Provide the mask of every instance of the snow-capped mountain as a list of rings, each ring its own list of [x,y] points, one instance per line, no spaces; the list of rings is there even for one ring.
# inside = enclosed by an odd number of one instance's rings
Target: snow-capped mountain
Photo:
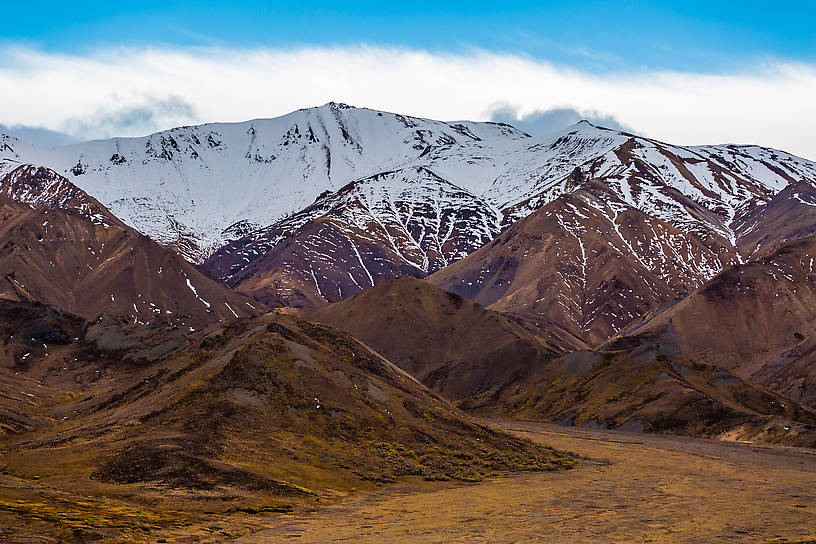
[[[532,138],[510,126],[494,123],[442,122],[332,103],[271,119],[181,127],[140,138],[119,138],[50,149],[37,148],[4,135],[0,141],[1,157],[21,163],[46,166],[56,171],[99,200],[121,220],[162,243],[177,246],[190,260],[201,261],[223,244],[259,228],[265,228],[307,207],[325,191],[336,191],[352,181],[403,168],[425,167],[438,177],[475,195],[503,214],[502,225],[513,222],[577,186],[584,179],[605,178],[629,204],[690,231],[709,232],[733,239],[732,223],[738,214],[767,200],[791,182],[816,178],[816,164],[782,152],[754,146],[681,147],[594,126],[585,121],[548,137]]]
[[[701,239],[626,203],[603,183],[597,180],[583,183],[580,188],[565,194],[512,225],[491,242],[470,255],[431,276],[429,281],[440,288],[466,297],[494,310],[518,317],[545,330],[557,325],[591,345],[598,345],[630,323],[667,301],[683,297],[725,268],[737,263],[736,253],[723,239],[711,239],[705,244]]]
[[[525,134],[506,125],[494,123],[447,123],[331,103],[324,106],[301,110],[273,119],[260,119],[239,123],[218,123],[172,129],[140,138],[118,138],[49,149],[37,148],[5,135],[0,140],[0,157],[21,163],[48,166],[99,200],[126,223],[163,244],[174,246],[193,262],[201,261],[223,244],[259,227],[266,227],[312,203],[323,191],[336,190],[354,180],[391,170],[437,147],[455,148],[467,142],[527,139]]]
[[[773,150],[751,146],[680,147],[583,123],[547,137],[494,141],[474,140],[455,145],[434,147],[396,171],[355,181],[336,193],[326,195],[293,217],[252,233],[220,249],[204,263],[211,272],[241,290],[270,302],[298,305],[338,300],[380,281],[402,274],[428,275],[471,252],[506,227],[563,196],[599,184],[591,191],[603,212],[596,222],[615,226],[615,244],[638,264],[659,260],[683,271],[673,275],[685,278],[685,284],[667,289],[658,299],[686,294],[747,253],[742,251],[746,216],[767,205],[789,184],[802,183],[810,187],[816,179],[816,163]],[[709,249],[675,255],[668,249],[660,255],[647,255],[650,242],[665,247],[660,237],[669,228],[689,244]],[[627,209],[663,226],[629,239],[617,216]],[[437,260],[439,232],[455,249]],[[438,210],[472,210],[452,221]],[[581,212],[574,206],[561,215],[581,221]],[[474,237],[452,236],[445,229],[452,225]],[[425,194],[439,195],[431,206]],[[617,324],[603,333],[614,332],[622,323]],[[454,197],[448,188],[457,187]]]
[[[493,309],[540,324],[558,323],[591,344],[600,344],[610,336],[670,300],[682,298],[731,265],[761,255],[760,248],[771,248],[778,242],[813,232],[812,194],[816,180],[816,164],[782,152],[753,146],[708,146],[683,148],[582,123],[543,142],[529,142],[528,150],[539,149],[543,165],[536,171],[540,178],[522,173],[493,185],[513,186],[514,195],[536,194],[502,209],[506,222],[537,212],[514,224],[492,243],[431,277],[431,281],[442,288],[473,299]]]
[[[519,141],[513,146],[503,146],[494,153],[472,151],[486,146],[479,143],[468,143],[465,147],[471,151],[460,151],[462,156],[480,156],[478,160],[452,161],[442,149],[423,158],[424,163],[439,175],[456,184],[467,178],[483,181],[462,184],[502,210],[507,225],[578,186],[583,180],[602,179],[628,204],[692,232],[709,232],[734,240],[733,222],[735,217],[766,201],[788,184],[802,180],[816,180],[816,163],[780,151],[754,146],[719,145],[713,146],[681,147],[626,133],[597,127],[584,121],[553,135]]]
[[[406,275],[424,277],[471,253],[489,241],[500,232],[501,214],[486,202],[468,191],[450,183],[423,167],[411,167],[379,174],[353,182],[334,193],[327,193],[306,209],[270,227],[255,232],[221,248],[203,264],[212,274],[267,302],[298,305],[340,300],[388,278]]]
[[[583,229],[597,229],[603,239],[615,245],[623,259],[645,269],[658,262],[677,269],[677,273],[649,272],[675,279],[649,306],[692,290],[729,265],[752,256],[761,244],[790,236],[781,217],[791,199],[809,202],[808,190],[784,191],[787,186],[812,187],[816,178],[816,163],[762,147],[729,145],[682,147],[582,122],[550,136],[533,138],[507,125],[491,123],[447,123],[331,103],[273,119],[178,128],[141,138],[107,140],[54,149],[38,149],[5,136],[0,146],[7,161],[51,166],[110,208],[123,221],[164,244],[174,246],[222,280],[244,292],[274,304],[301,305],[337,300],[398,275],[426,276],[470,254],[517,221],[569,194],[588,190],[595,200],[582,212],[582,201],[563,200],[562,223],[543,222],[563,241],[582,236],[569,236],[568,220],[590,217]],[[599,338],[625,325],[617,317],[612,325],[598,325]],[[637,217],[642,229],[626,229],[622,217]],[[683,237],[680,253],[666,237]],[[576,244],[569,258],[577,256],[580,249]],[[522,296],[513,303],[530,304]],[[560,253],[546,251],[547,260]]]

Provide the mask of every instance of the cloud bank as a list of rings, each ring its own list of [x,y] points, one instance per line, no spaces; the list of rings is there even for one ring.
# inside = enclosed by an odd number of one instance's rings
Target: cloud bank
[[[8,126],[0,123],[0,133],[7,134],[34,145],[46,147],[56,147],[79,142],[82,140],[68,133],[48,129],[43,127],[30,126],[19,124]]]
[[[295,109],[336,101],[430,118],[488,120],[495,114],[496,104],[513,104],[513,115],[522,122],[555,123],[552,110],[567,105],[581,113],[602,112],[648,136],[678,144],[751,143],[776,147],[816,160],[816,66],[773,62],[760,63],[753,71],[725,74],[654,71],[597,74],[570,69],[527,57],[476,51],[465,54],[434,53],[425,51],[361,46],[252,50],[151,48],[106,50],[80,57],[9,47],[0,50],[0,120],[8,124],[20,124],[66,130],[84,138],[142,134],[181,123],[242,120],[281,115]]]
[[[86,138],[104,138],[125,135],[146,134],[160,129],[189,124],[198,120],[194,107],[179,96],[172,95],[162,98],[147,96],[136,103],[103,107],[92,113],[84,116],[68,118],[60,123],[61,128],[71,134],[81,135]]]
[[[614,116],[604,114],[594,110],[581,110],[571,107],[558,107],[545,110],[537,110],[524,115],[520,114],[517,108],[507,104],[499,104],[489,109],[491,121],[508,123],[534,136],[544,135],[558,131],[570,126],[582,120],[586,120],[597,126],[629,132],[637,132],[636,130],[618,121]]]

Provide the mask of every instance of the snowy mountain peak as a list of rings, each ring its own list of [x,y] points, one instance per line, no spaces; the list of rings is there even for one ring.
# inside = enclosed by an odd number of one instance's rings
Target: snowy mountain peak
[[[625,203],[687,231],[735,240],[734,218],[767,201],[791,182],[816,179],[816,164],[782,152],[754,146],[679,147],[627,133],[596,126],[585,120],[554,134],[533,138],[505,123],[442,122],[330,102],[322,106],[299,110],[277,118],[179,127],[140,138],[117,138],[50,149],[38,148],[10,138],[0,139],[0,158],[49,167],[95,197],[128,224],[166,245],[175,246],[189,259],[200,263],[222,245],[261,228],[271,226],[311,205],[322,194],[381,173],[421,167],[485,203],[500,215],[503,227],[596,178],[614,190]],[[433,177],[419,176],[430,184]]]
[[[323,108],[336,109],[357,109],[357,108],[341,102],[337,102],[331,101],[322,106]]]
[[[585,119],[583,119],[579,121],[572,127],[590,127],[597,128],[596,125]]]
[[[474,143],[489,145],[529,138],[526,134],[507,125],[463,121],[448,123],[332,103],[323,106],[296,111],[281,117],[233,123],[215,123],[171,129],[139,138],[120,138],[82,143],[55,149],[38,148],[18,141],[6,140],[0,157],[49,167],[97,198],[122,220],[160,242],[176,247],[192,261],[200,261],[237,233],[233,226],[240,223],[242,232],[266,226],[307,206],[325,190],[336,190],[354,180],[390,170],[418,159],[432,150],[451,149]]]

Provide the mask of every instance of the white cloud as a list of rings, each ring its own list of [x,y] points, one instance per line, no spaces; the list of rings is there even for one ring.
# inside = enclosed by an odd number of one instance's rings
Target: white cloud
[[[490,113],[490,120],[508,123],[534,136],[552,133],[568,127],[582,120],[586,120],[598,126],[634,133],[638,131],[623,123],[613,116],[604,114],[594,110],[582,110],[569,106],[556,107],[545,110],[536,110],[525,115],[519,114],[518,109],[509,104],[505,103],[495,105],[488,109]]]
[[[177,97],[191,108],[191,122],[240,120],[281,115],[295,109],[335,101],[427,117],[445,119],[489,119],[492,104],[511,103],[520,117],[568,104],[577,109],[602,111],[655,138],[679,144],[722,143],[754,143],[781,148],[816,160],[816,66],[766,62],[751,72],[708,74],[648,71],[629,73],[591,74],[528,58],[477,51],[465,55],[360,46],[341,48],[304,48],[292,50],[158,49],[120,49],[100,51],[84,58],[17,48],[0,49],[0,121],[60,128],[70,119],[93,117],[99,111],[116,112],[146,104],[153,97]],[[124,136],[167,127],[170,120],[155,116],[150,126],[122,127]]]
[[[85,116],[68,118],[59,124],[66,132],[90,139],[116,136],[124,134],[130,134],[149,133],[158,129],[189,124],[198,119],[193,106],[178,96],[170,95],[164,98],[158,98],[151,96],[147,96],[139,103],[119,105],[111,109],[107,108],[101,108],[97,111]]]
[[[75,143],[81,140],[70,134],[63,132],[51,130],[43,127],[31,126],[19,124],[8,126],[0,124],[0,133],[7,134],[19,139],[38,146],[49,147],[55,147]]]

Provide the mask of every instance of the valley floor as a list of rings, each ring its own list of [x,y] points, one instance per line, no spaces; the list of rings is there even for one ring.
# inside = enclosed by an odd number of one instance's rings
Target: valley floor
[[[393,487],[305,515],[273,520],[268,527],[234,542],[244,544],[288,542],[309,543],[350,542],[357,544],[392,542],[430,543],[615,542],[816,542],[816,451],[730,443],[687,438],[588,430],[519,422],[492,422],[528,438],[586,456],[578,469],[562,472],[522,474],[469,485],[454,484],[430,489],[420,484]]]

